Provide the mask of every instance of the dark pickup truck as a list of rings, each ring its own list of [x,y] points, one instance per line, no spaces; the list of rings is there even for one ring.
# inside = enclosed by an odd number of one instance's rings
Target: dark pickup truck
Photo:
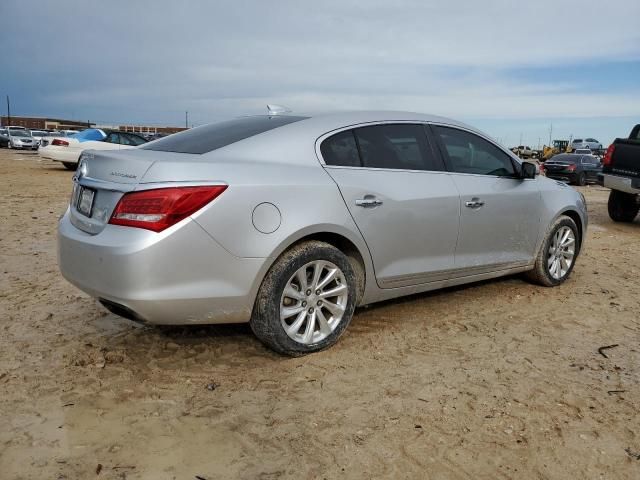
[[[611,189],[608,204],[608,212],[612,220],[619,222],[633,222],[640,209],[640,123],[632,129],[628,139],[618,138],[608,147],[602,162],[602,173],[598,174],[598,184]]]

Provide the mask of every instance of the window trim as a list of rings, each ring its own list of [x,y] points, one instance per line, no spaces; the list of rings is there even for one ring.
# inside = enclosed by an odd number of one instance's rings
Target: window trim
[[[520,176],[522,169],[522,162],[509,150],[496,143],[494,140],[483,134],[468,128],[461,127],[457,125],[448,124],[443,122],[428,122],[431,134],[438,147],[440,154],[446,170],[450,174],[489,178],[514,179],[522,180]],[[462,131],[476,136],[486,141],[502,152],[506,154],[511,161],[515,174],[514,176],[506,176],[459,172],[453,171],[451,168],[446,150],[441,138],[432,127],[437,127],[435,126],[450,128]]]
[[[320,163],[324,168],[339,169],[354,169],[375,171],[435,173],[447,173],[446,166],[444,160],[441,156],[437,146],[434,145],[429,126],[429,122],[424,121],[406,120],[386,120],[382,121],[376,121],[366,122],[340,127],[325,133],[317,138],[315,144],[316,155]],[[422,126],[425,136],[425,141],[432,154],[434,159],[439,165],[439,169],[435,170],[390,168],[366,167],[363,165],[363,161],[358,140],[354,130],[358,128],[382,125],[396,125],[399,124],[405,124]],[[344,166],[327,164],[324,159],[320,148],[322,143],[327,139],[342,132],[351,130],[356,143],[360,160],[361,166]]]

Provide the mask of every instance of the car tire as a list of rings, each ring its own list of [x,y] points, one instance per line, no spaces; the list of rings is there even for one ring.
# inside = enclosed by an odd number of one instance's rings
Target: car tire
[[[356,305],[357,285],[356,276],[347,256],[335,247],[327,243],[318,241],[307,241],[294,246],[281,255],[272,266],[263,280],[256,299],[250,322],[251,329],[262,343],[279,353],[290,356],[300,356],[322,350],[334,344],[349,325]],[[322,297],[327,293],[339,291],[341,295]],[[316,268],[320,269],[320,273],[316,274]],[[329,277],[333,279],[323,284]],[[333,277],[329,274],[335,269]],[[287,292],[292,293],[291,297],[287,296]]]
[[[76,163],[68,162],[62,162],[62,163],[65,168],[65,169],[74,171],[77,169],[77,165]]]
[[[608,201],[608,212],[611,219],[616,222],[630,223],[634,220],[640,210],[640,205],[638,201],[637,195],[611,189]]]
[[[584,172],[580,172],[577,177],[576,182],[577,185],[580,186],[585,186],[587,182],[586,174]]]
[[[528,279],[534,283],[547,287],[553,287],[562,284],[571,274],[580,251],[581,240],[578,228],[574,220],[567,216],[562,215],[556,219],[549,229],[545,237],[535,260],[534,269],[525,274]],[[568,229],[571,233],[567,240],[566,245],[559,241]],[[566,269],[565,264],[561,263],[561,258],[565,258],[565,263],[570,254],[571,252],[571,262]],[[558,266],[554,271],[554,265]],[[570,244],[571,237],[573,241]]]

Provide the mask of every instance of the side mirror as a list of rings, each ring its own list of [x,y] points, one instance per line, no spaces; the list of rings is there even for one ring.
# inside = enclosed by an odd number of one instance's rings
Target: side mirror
[[[521,179],[535,179],[536,175],[538,172],[538,168],[536,164],[531,162],[525,162],[527,161],[521,163]]]

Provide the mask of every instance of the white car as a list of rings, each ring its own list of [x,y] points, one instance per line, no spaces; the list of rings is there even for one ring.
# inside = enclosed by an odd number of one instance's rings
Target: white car
[[[41,144],[42,138],[47,136],[48,132],[41,130],[31,130],[31,135],[34,140],[39,145]]]
[[[135,134],[116,131],[107,131],[100,129],[88,129],[69,137],[54,137],[46,146],[42,146],[39,150],[39,155],[44,158],[61,162],[68,170],[75,170],[81,153],[85,150],[117,150],[131,148],[144,144],[148,141],[140,136]]]
[[[571,145],[574,150],[581,149],[585,149],[587,148],[591,150],[603,150],[603,145],[599,141],[594,138],[588,138],[584,139],[578,138],[572,141]]]
[[[23,129],[16,129],[11,127],[7,130],[8,140],[7,147],[11,149],[25,149],[34,150],[38,148],[38,144],[36,140],[33,139],[29,130]]]
[[[577,149],[573,152],[574,154],[591,155],[592,153],[591,149],[587,148],[583,148],[581,149]]]

